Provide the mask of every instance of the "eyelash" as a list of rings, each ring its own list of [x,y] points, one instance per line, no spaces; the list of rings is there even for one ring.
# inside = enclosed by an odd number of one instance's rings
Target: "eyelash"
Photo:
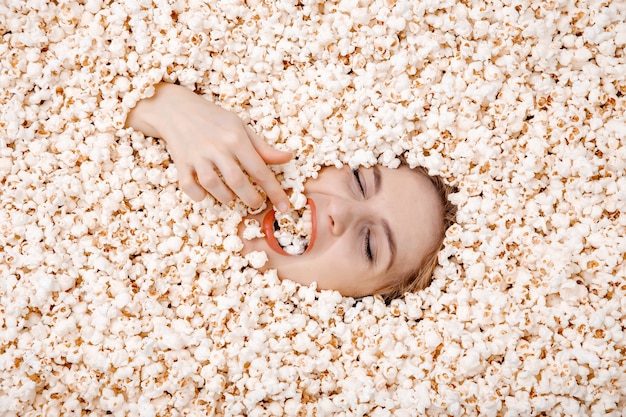
[[[367,229],[363,241],[363,250],[366,257],[370,263],[373,261],[373,256],[370,241],[371,232],[370,229]],[[360,192],[363,197],[365,197],[365,188],[361,180],[358,169],[354,169],[353,172],[354,179]]]
[[[359,171],[359,169],[354,169],[353,171],[353,175],[355,179],[355,181],[363,197],[365,197],[365,189],[363,184],[360,178]]]
[[[372,262],[373,260],[373,256],[370,243],[370,237],[371,231],[368,229],[366,232],[364,240],[364,252],[368,260],[368,261]]]

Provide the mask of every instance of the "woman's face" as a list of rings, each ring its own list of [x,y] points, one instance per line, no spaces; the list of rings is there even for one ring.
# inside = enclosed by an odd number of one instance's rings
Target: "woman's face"
[[[442,207],[435,188],[427,178],[405,166],[395,169],[376,166],[372,168],[363,168],[353,171],[346,167],[339,169],[332,167],[323,168],[316,179],[308,180],[305,185],[305,195],[314,202],[315,236],[310,249],[300,256],[290,256],[273,249],[265,238],[259,238],[244,242],[244,253],[260,249],[267,252],[268,261],[263,269],[276,269],[279,277],[307,285],[315,281],[319,289],[334,289],[346,296],[358,297],[377,293],[396,279],[414,270],[436,243],[442,226]],[[260,214],[248,216],[261,222],[271,208]]]

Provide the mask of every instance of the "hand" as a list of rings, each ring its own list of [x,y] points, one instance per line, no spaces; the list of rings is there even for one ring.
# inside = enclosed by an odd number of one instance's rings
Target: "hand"
[[[222,203],[228,203],[236,196],[253,209],[259,208],[264,202],[262,195],[254,188],[253,181],[260,186],[274,205],[282,212],[289,209],[289,199],[267,164],[279,164],[288,162],[293,154],[273,149],[236,115],[201,97],[185,87],[161,82],[157,87],[154,97],[140,101],[127,117],[126,125],[140,131],[146,135],[164,139],[178,171],[180,188],[193,199],[199,202],[209,193]]]

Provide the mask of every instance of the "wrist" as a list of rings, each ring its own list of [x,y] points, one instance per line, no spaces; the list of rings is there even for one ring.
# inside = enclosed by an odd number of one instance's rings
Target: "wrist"
[[[140,100],[137,104],[129,113],[126,120],[126,127],[130,127],[141,132],[147,136],[158,137],[160,138],[164,135],[160,126],[160,122],[164,118],[161,114],[165,109],[167,103],[166,96],[170,93],[171,87],[178,87],[174,85],[162,82],[155,87],[155,94],[151,97]]]

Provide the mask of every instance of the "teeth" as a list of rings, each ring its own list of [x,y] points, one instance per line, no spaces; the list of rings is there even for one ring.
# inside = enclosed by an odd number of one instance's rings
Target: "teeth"
[[[276,213],[274,224],[274,234],[280,246],[288,253],[292,255],[300,255],[306,250],[310,242],[310,236],[312,232],[312,215],[310,206],[306,205],[302,209],[286,213]]]

